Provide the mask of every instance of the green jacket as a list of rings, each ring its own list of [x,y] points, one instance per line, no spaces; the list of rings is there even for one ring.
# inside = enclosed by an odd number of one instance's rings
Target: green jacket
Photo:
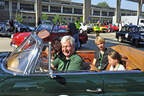
[[[81,27],[80,22],[75,22],[76,28],[79,29],[80,29],[80,25]]]
[[[81,69],[81,65],[83,62],[80,56],[76,54],[73,54],[68,60],[64,57],[66,56],[62,56],[57,58],[53,61],[53,63],[57,71],[63,71],[63,72],[76,70],[80,70]]]

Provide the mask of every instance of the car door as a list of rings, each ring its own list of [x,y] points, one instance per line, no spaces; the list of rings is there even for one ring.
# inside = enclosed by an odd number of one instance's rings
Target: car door
[[[10,74],[0,75],[3,79],[1,79],[0,88],[0,96],[85,96],[83,95],[88,96],[86,95],[96,96],[100,94],[103,94],[103,81],[101,77],[101,74],[98,74],[98,72],[80,72],[76,73],[54,73],[55,77],[51,78],[49,74],[47,73],[39,73],[27,75],[15,75],[15,76]]]
[[[136,36],[134,35],[138,33],[138,27],[134,26],[136,27],[133,27],[131,28],[131,32],[129,32],[127,40],[130,42],[134,42],[133,41],[134,38],[132,37]]]
[[[106,72],[103,74],[104,84],[104,88],[103,93],[104,91],[104,96],[143,96],[144,94],[144,87],[143,89],[144,83],[144,73],[139,71],[122,71],[120,72]]]
[[[46,75],[42,76],[31,77],[36,79],[32,79],[36,81],[39,86],[39,88],[42,88],[42,94],[43,94],[42,96],[45,94],[49,96],[62,96],[60,95],[69,96],[79,96],[88,95],[97,96],[99,94],[103,94],[103,81],[101,77],[101,75],[96,72],[84,72],[86,73],[82,72],[83,73],[79,72],[77,73],[54,73],[54,77],[52,78],[49,76],[44,76]],[[37,79],[35,78],[37,77]]]

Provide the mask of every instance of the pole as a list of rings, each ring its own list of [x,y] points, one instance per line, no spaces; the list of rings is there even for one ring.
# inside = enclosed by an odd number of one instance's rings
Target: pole
[[[115,21],[116,19],[115,23],[119,24],[121,20],[120,13],[121,0],[117,0],[116,5],[115,16],[116,18]]]
[[[88,19],[90,18],[91,4],[91,0],[84,0],[83,7],[83,23],[88,23]]]
[[[35,24],[36,28],[41,20],[41,14],[42,10],[41,6],[42,8],[41,4],[41,0],[35,0],[35,9],[36,21],[35,20],[36,24],[36,26]]]

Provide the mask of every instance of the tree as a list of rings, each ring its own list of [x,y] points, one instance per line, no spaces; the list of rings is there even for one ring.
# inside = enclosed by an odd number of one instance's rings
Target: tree
[[[21,14],[17,13],[16,14],[16,20],[21,23],[23,22],[23,19]]]
[[[42,14],[41,20],[45,21],[49,19],[48,18],[47,14]]]
[[[74,18],[76,22],[78,19],[79,22],[83,22],[83,17],[76,17]]]
[[[107,8],[109,8],[109,4],[108,6],[107,2],[103,1],[105,2],[101,2],[97,4],[97,6]]]
[[[61,18],[58,14],[54,17],[53,22],[55,25],[57,22],[61,23],[62,22]]]

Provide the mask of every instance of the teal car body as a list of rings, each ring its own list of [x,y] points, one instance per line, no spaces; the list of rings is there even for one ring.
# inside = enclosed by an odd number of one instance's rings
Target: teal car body
[[[51,62],[49,61],[48,63],[44,63],[47,67],[47,69],[46,70],[42,70],[40,64],[44,64],[40,59],[40,55],[43,49],[44,45],[41,39],[38,38],[35,34],[31,34],[14,52],[8,53],[4,52],[0,54],[1,60],[0,58],[1,63],[0,74],[0,96],[143,96],[144,94],[144,73],[138,70],[134,71],[119,71],[115,72],[111,71],[107,71],[97,72],[93,70],[80,70],[63,73],[64,72],[57,72],[52,70],[50,66]],[[48,59],[52,58],[51,57],[50,54]],[[51,48],[49,43],[49,45],[48,44],[50,50]],[[18,66],[12,66],[14,65],[12,64],[16,65]]]

